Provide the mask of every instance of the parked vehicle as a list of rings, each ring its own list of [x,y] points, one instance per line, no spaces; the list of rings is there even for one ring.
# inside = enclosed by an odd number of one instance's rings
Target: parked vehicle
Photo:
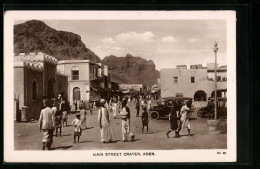
[[[192,98],[186,97],[165,97],[167,98],[162,98],[160,102],[158,102],[158,105],[153,107],[151,110],[151,115],[150,113],[151,119],[158,119],[160,117],[168,117],[171,107],[170,108],[169,104],[171,101],[175,107],[176,111],[180,111],[181,107],[182,107],[182,103],[185,101],[187,101],[187,105],[191,110],[192,104]]]
[[[203,108],[199,109],[197,113],[198,117],[213,119],[214,119],[215,115],[215,109],[214,111],[215,107],[214,105],[215,101],[215,98],[209,98],[209,102],[207,106],[205,107],[201,107]],[[227,116],[227,109],[226,105],[227,99],[226,97],[217,97],[217,118],[221,117],[222,118],[226,118]]]

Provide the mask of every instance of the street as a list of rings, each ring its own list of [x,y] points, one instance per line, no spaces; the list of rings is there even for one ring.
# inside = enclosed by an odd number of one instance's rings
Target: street
[[[114,119],[110,111],[111,126],[113,133],[113,138],[112,143],[103,144],[100,139],[100,131],[96,110],[92,115],[87,113],[87,129],[84,129],[85,127],[83,123],[83,131],[80,139],[80,143],[73,143],[73,133],[74,129],[71,123],[75,116],[75,114],[70,114],[68,120],[68,126],[62,127],[62,136],[56,136],[54,131],[54,141],[52,146],[52,150],[96,150],[94,149],[103,150],[108,150],[112,149],[119,150],[160,150],[183,149],[222,149],[227,148],[227,134],[209,135],[207,129],[207,118],[203,119],[197,116],[196,110],[192,113],[191,128],[191,134],[194,136],[187,136],[187,130],[185,129],[180,132],[181,138],[173,138],[174,132],[170,132],[170,138],[165,137],[169,127],[169,121],[167,118],[149,121],[149,134],[142,134],[142,126],[141,117],[136,117],[136,111],[134,108],[134,103],[127,104],[131,111],[131,131],[135,136],[135,140],[132,142],[122,142],[121,121],[119,114],[117,119]],[[42,134],[39,129],[38,120],[33,122],[25,123],[14,123],[14,146],[15,150],[41,150],[42,146]],[[146,126],[145,128],[144,133],[146,133]]]

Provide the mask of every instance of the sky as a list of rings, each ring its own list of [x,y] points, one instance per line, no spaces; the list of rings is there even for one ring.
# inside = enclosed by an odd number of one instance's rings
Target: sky
[[[226,65],[226,44],[227,38],[226,21],[224,20],[120,20],[41,20],[49,26],[57,30],[67,31],[72,32],[81,36],[81,39],[86,46],[102,59],[110,55],[114,55],[118,57],[122,57],[129,53],[134,56],[138,56],[147,60],[153,60],[157,70],[164,68],[174,68],[178,65],[184,65],[201,64],[205,67],[207,63],[214,63],[215,59],[215,55],[213,49],[214,43],[217,42],[219,49],[217,54],[218,58],[218,62],[220,65]],[[22,23],[25,21],[18,21],[16,23]]]

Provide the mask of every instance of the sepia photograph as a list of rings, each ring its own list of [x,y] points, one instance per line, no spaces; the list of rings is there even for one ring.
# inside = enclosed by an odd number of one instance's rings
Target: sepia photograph
[[[142,162],[236,162],[236,22],[236,13],[232,11],[8,11],[5,15],[4,30],[4,65],[5,102],[4,117],[4,158],[6,162]]]

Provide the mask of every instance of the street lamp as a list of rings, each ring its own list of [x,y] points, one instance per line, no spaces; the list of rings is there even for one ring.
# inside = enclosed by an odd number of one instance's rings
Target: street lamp
[[[213,48],[213,49],[215,53],[215,121],[217,118],[217,58],[218,46],[216,41]]]

